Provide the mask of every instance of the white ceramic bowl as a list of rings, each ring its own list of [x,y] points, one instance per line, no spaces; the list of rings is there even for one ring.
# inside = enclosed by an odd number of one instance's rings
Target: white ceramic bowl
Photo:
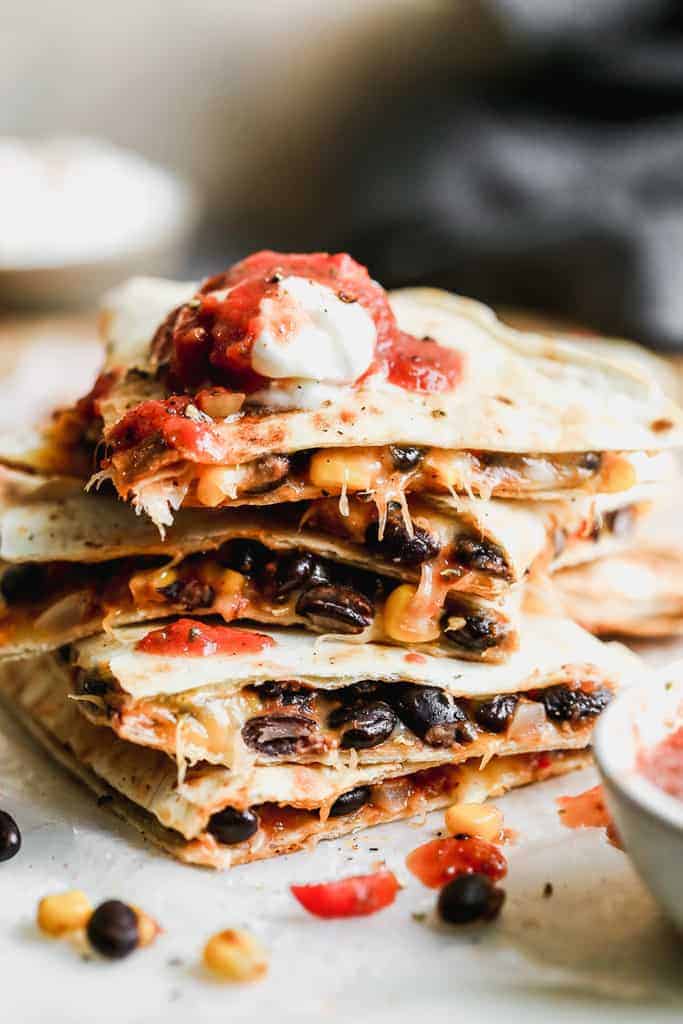
[[[658,788],[637,770],[637,758],[641,749],[652,747],[683,723],[683,660],[653,674],[647,673],[646,680],[621,694],[601,717],[594,735],[594,752],[603,781],[607,804],[615,822],[625,849],[641,877],[671,921],[683,932],[683,802]]]

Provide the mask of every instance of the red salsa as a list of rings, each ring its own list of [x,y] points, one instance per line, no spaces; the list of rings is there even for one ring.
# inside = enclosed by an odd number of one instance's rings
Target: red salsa
[[[638,769],[648,780],[662,790],[678,799],[683,801],[683,725],[652,748],[640,752],[638,759]]]
[[[507,862],[505,857],[497,846],[481,838],[468,836],[462,838],[452,837],[430,841],[416,848],[406,857],[406,867],[425,885],[432,888],[440,888],[454,878],[464,874],[483,874],[495,881],[502,879],[507,872]]]
[[[260,305],[263,299],[277,296],[280,281],[287,276],[303,277],[333,289],[342,301],[360,303],[373,318],[377,334],[375,360],[365,375],[380,373],[392,383],[412,391],[428,393],[441,392],[453,388],[462,377],[462,356],[429,338],[419,339],[400,331],[384,289],[371,278],[366,268],[346,254],[283,254],[263,250],[252,255],[204,283],[195,299],[180,309],[173,320],[164,325],[156,346],[170,361],[169,383],[173,389],[191,391],[208,382],[249,393],[268,385],[268,381],[253,371],[251,364],[251,349],[261,329]],[[283,303],[278,331],[284,335],[296,329],[298,321],[296,308]]]
[[[171,657],[203,657],[215,655],[225,655],[256,654],[274,645],[274,640],[269,636],[252,631],[228,626],[212,625],[187,618],[181,618],[147,634],[137,643],[136,650],[149,654]]]

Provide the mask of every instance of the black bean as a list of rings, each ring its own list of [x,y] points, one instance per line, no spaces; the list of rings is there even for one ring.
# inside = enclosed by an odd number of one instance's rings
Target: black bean
[[[329,728],[338,728],[345,725],[340,740],[340,748],[345,749],[366,749],[374,747],[384,742],[390,737],[398,722],[397,716],[391,707],[382,700],[353,706],[343,705],[332,712],[328,718]]]
[[[265,700],[272,700],[283,706],[293,706],[310,711],[315,693],[312,689],[296,683],[284,683],[268,681],[258,687],[258,694]]]
[[[497,619],[485,613],[469,615],[463,616],[465,620],[464,624],[455,629],[445,627],[444,635],[448,641],[468,651],[481,652],[497,646],[504,642],[508,635],[508,626]]]
[[[92,947],[103,956],[114,959],[120,959],[130,954],[138,946],[139,936],[137,916],[131,907],[119,900],[108,900],[100,905],[91,916],[87,926],[87,936]]]
[[[273,585],[275,597],[279,599],[283,599],[295,590],[307,587],[330,582],[331,578],[330,568],[325,561],[306,551],[294,551],[279,558],[275,569]]]
[[[498,916],[505,900],[505,891],[496,887],[486,875],[478,873],[460,875],[446,884],[440,891],[437,904],[438,913],[442,920],[451,924],[467,924],[476,921],[491,920]]]
[[[396,565],[416,566],[434,558],[440,553],[441,546],[438,540],[424,528],[416,525],[413,526],[413,536],[411,537],[403,518],[400,504],[396,502],[388,502],[386,521],[382,538],[379,537],[379,522],[372,522],[366,530],[365,541],[369,548]]]
[[[290,461],[288,456],[284,454],[269,454],[258,458],[248,465],[248,475],[243,486],[243,493],[256,495],[266,493],[279,487],[289,474],[290,466]]]
[[[403,723],[421,739],[431,746],[440,747],[450,746],[455,743],[468,743],[475,737],[475,731],[463,709],[442,690],[432,687],[400,683],[387,686],[386,697]]]
[[[559,684],[539,691],[535,697],[543,703],[548,717],[555,721],[575,723],[586,717],[594,717],[600,714],[612,698],[612,693],[606,689],[600,689],[589,692]]]
[[[394,468],[402,472],[407,472],[414,469],[420,464],[424,457],[424,450],[414,446],[390,445],[390,454]]]
[[[259,820],[256,814],[250,809],[241,811],[231,807],[226,807],[221,811],[213,814],[206,829],[221,843],[227,845],[232,845],[246,841],[258,831],[259,825]]]
[[[633,506],[625,506],[625,507],[608,512],[603,515],[603,522],[606,529],[614,536],[620,539],[624,539],[628,537],[632,534],[636,524],[636,513]]]
[[[342,816],[353,813],[362,807],[369,801],[371,793],[370,787],[362,786],[351,790],[339,796],[332,805],[329,812],[329,817],[335,817]]]
[[[41,597],[41,591],[45,584],[46,579],[44,569],[40,565],[32,563],[25,563],[17,565],[9,565],[0,578],[0,591],[7,604],[22,602],[34,601]]]
[[[238,538],[227,542],[221,546],[217,553],[217,559],[221,565],[247,576],[251,575],[259,571],[271,555],[269,549],[259,542],[249,539]]]
[[[590,470],[591,471],[597,471],[601,465],[602,457],[600,453],[588,452],[581,455],[578,463],[581,468]]]
[[[15,821],[11,815],[4,811],[0,811],[0,862],[6,861],[12,858],[19,852],[21,845],[21,834]]]
[[[76,684],[76,690],[79,695],[96,696],[100,697],[106,695],[109,689],[109,679],[95,674],[90,675],[78,669]]]
[[[215,593],[211,586],[196,579],[179,579],[164,587],[157,588],[157,592],[161,595],[170,603],[181,606],[184,610],[191,611],[201,608],[208,608],[214,603]]]
[[[518,696],[514,694],[497,695],[490,700],[482,703],[477,708],[475,714],[475,720],[482,729],[495,733],[500,733],[506,730],[514,713],[518,700]]]
[[[454,542],[452,558],[466,568],[473,569],[499,576],[509,576],[509,570],[507,561],[503,552],[499,547],[486,539],[461,536]]]
[[[303,715],[289,714],[269,714],[253,718],[242,727],[242,737],[246,745],[269,757],[282,757],[309,753],[321,748],[321,738],[318,733],[316,721]]]
[[[325,584],[312,587],[304,591],[297,600],[296,613],[309,620],[318,627],[339,633],[354,634],[359,633],[371,625],[374,617],[374,604],[367,596],[348,586],[336,584]]]
[[[334,691],[334,697],[347,705],[354,705],[379,699],[384,695],[385,684],[377,681],[369,680],[365,680],[339,688]]]

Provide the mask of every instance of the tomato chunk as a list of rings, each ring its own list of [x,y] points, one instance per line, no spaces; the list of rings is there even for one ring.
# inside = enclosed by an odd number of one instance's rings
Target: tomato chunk
[[[336,918],[371,915],[393,903],[400,888],[398,881],[392,871],[384,869],[369,875],[351,877],[334,882],[306,885],[291,885],[291,893],[309,913],[322,918]]]
[[[452,879],[460,875],[477,873],[485,875],[495,881],[503,878],[507,872],[507,862],[505,856],[494,844],[476,837],[437,839],[422,845],[411,852],[406,859],[406,866],[422,883],[431,888],[440,888]]]

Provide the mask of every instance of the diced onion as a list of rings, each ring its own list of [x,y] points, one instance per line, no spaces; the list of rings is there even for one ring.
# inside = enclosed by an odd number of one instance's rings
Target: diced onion
[[[516,708],[508,733],[508,739],[513,740],[522,740],[534,737],[545,725],[547,721],[545,709],[543,705],[537,702],[521,701]]]

